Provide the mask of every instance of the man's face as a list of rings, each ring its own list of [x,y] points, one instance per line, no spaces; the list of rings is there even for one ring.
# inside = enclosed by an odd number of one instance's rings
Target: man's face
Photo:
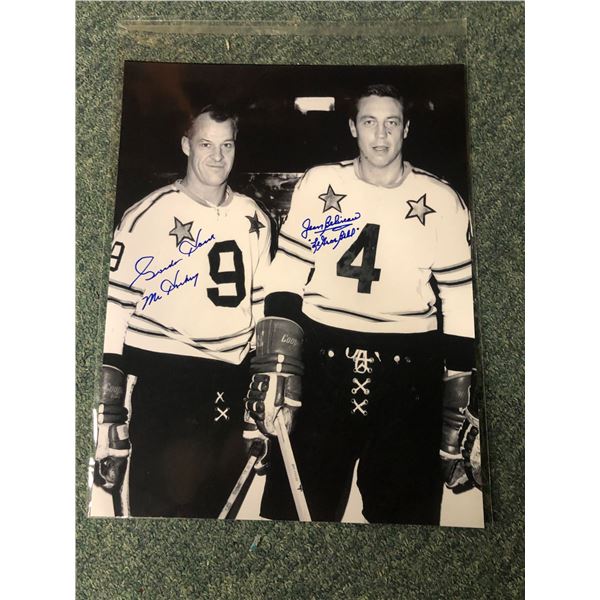
[[[235,154],[235,133],[233,121],[229,120],[222,122],[215,121],[207,114],[202,114],[194,123],[191,137],[186,136],[182,137],[182,150],[188,157],[187,177],[194,179],[207,186],[219,186],[226,182],[233,165]]]
[[[356,122],[350,119],[349,124],[352,135],[357,139],[361,157],[374,167],[379,168],[385,168],[395,161],[401,154],[403,142],[408,134],[409,122],[404,123],[403,108],[399,101],[392,97],[367,96],[359,100]]]

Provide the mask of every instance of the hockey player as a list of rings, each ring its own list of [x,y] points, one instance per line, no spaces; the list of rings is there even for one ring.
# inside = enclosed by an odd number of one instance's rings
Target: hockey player
[[[473,358],[474,327],[469,213],[462,199],[447,183],[403,160],[403,144],[410,130],[403,99],[392,85],[373,85],[360,94],[348,126],[360,149],[357,159],[310,169],[297,184],[269,276],[264,313],[299,344],[304,334],[303,365],[298,363],[298,350],[285,352],[270,364],[253,365],[254,375],[246,406],[263,434],[272,435],[273,414],[282,409],[291,428],[291,440],[313,520],[340,520],[346,507],[355,464],[358,459],[358,485],[362,496],[364,517],[371,522],[439,524],[443,482],[454,489],[467,483],[461,456],[460,434],[465,423]],[[261,507],[262,517],[295,520],[296,516],[279,453],[274,451]],[[301,400],[295,380],[304,369]],[[441,303],[441,327],[438,331],[437,297]],[[280,340],[267,339],[264,344],[274,348]],[[277,394],[267,394],[277,384]]]
[[[138,376],[132,397],[132,411],[129,432],[132,450],[129,481],[130,509],[132,516],[168,516],[217,517],[246,460],[241,434],[243,419],[243,401],[249,377],[247,356],[253,341],[255,322],[263,316],[264,297],[262,276],[270,260],[270,221],[253,200],[229,189],[227,180],[234,161],[238,119],[232,113],[210,105],[197,114],[180,142],[187,159],[186,177],[152,193],[125,212],[113,238],[109,283],[103,372],[104,390],[101,398],[97,455],[101,483],[110,490],[120,470],[112,467],[130,453],[123,404],[126,374]]]

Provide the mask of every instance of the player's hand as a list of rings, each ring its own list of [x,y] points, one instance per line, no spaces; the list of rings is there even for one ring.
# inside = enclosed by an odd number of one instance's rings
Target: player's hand
[[[245,451],[248,456],[253,455],[257,456],[258,458],[253,468],[258,475],[264,475],[270,466],[270,448],[271,440],[260,431],[254,419],[250,414],[247,408],[245,408],[244,415],[243,436]]]
[[[445,378],[445,385],[443,401],[443,420],[442,441],[440,451],[442,473],[446,486],[455,493],[459,493],[475,487],[481,487],[481,464],[479,448],[479,420],[468,410],[470,397],[471,379],[471,373],[460,373]]]
[[[265,436],[277,436],[275,420],[281,412],[288,434],[292,430],[295,412],[301,407],[301,378],[297,375],[286,375],[270,373],[254,373],[246,399],[245,407],[249,416],[256,424],[259,431]]]
[[[254,469],[257,475],[265,475],[270,465],[270,456],[271,440],[257,431],[257,435],[249,438],[244,433],[244,443],[246,452],[248,456],[252,455],[257,456],[257,460],[254,466]]]
[[[261,439],[264,443],[265,452],[257,464],[259,470],[267,467],[270,438],[277,435],[276,419],[281,415],[289,434],[292,429],[295,412],[301,407],[301,376],[304,370],[301,358],[303,339],[303,332],[299,325],[291,320],[274,317],[268,317],[258,322],[256,329],[256,355],[251,360],[250,367],[253,375],[245,401],[244,436],[246,440]]]
[[[480,449],[480,427],[478,417],[471,413],[469,409],[467,411],[467,425],[464,429],[464,434],[462,440],[462,452],[464,468],[469,481],[478,489],[482,488],[481,452]]]
[[[115,367],[103,365],[102,369],[100,398],[98,410],[97,438],[95,456],[94,483],[107,491],[112,492],[120,487],[123,481],[130,449],[127,421],[127,410],[124,405],[126,378],[125,374]]]

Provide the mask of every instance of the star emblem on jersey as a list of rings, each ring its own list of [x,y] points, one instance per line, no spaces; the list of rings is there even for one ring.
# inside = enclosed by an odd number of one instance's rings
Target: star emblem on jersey
[[[331,185],[328,185],[327,192],[322,194],[318,196],[320,200],[324,201],[323,213],[332,208],[341,213],[342,211],[340,204],[341,200],[347,196],[344,194],[336,194]]]
[[[184,240],[189,238],[193,243],[194,239],[191,233],[191,229],[193,222],[183,224],[177,217],[174,217],[175,227],[168,234],[176,237],[176,247]]]
[[[407,219],[412,218],[418,218],[422,225],[425,226],[425,219],[426,215],[437,212],[432,208],[426,205],[426,194],[424,194],[417,200],[408,200],[407,202],[410,208],[410,209],[405,218]]]
[[[265,227],[260,221],[258,217],[256,210],[253,216],[246,216],[250,223],[250,226],[249,233],[257,232],[257,237],[260,237],[260,229]]]

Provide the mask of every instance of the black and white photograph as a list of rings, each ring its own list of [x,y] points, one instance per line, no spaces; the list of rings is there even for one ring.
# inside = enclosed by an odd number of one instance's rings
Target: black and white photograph
[[[477,226],[471,207],[465,66],[323,66],[163,63],[126,61],[124,67],[113,237],[110,247],[102,364],[98,366],[98,402],[90,417],[96,450],[89,463],[89,517],[157,517],[405,524],[484,528],[484,493],[490,492],[486,477],[483,378],[475,307]]]

